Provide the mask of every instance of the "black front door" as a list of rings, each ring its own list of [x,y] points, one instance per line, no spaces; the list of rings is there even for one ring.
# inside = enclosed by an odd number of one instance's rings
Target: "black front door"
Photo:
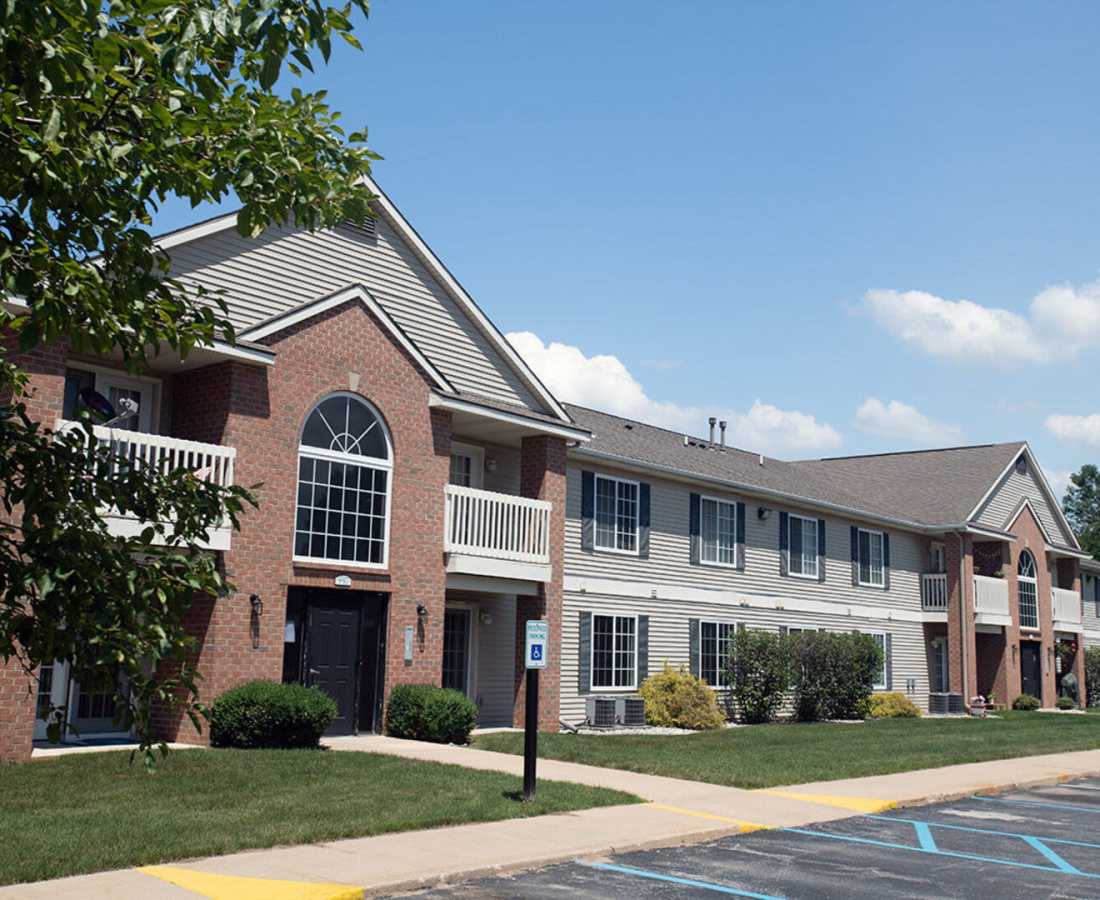
[[[1021,687],[1022,693],[1030,695],[1038,699],[1042,699],[1041,680],[1041,646],[1038,642],[1026,641],[1020,643],[1021,665]]]
[[[359,674],[361,604],[355,603],[316,601],[310,600],[308,611],[305,684],[318,686],[337,703],[337,715],[325,734],[332,735],[352,734],[356,729],[357,693]]]

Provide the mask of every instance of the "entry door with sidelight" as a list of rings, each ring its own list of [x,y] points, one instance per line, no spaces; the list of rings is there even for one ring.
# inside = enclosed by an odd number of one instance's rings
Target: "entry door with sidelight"
[[[1041,659],[1041,646],[1038,642],[1030,641],[1023,641],[1020,645],[1021,671],[1021,691],[1038,699],[1042,698],[1041,682],[1042,678]]]
[[[360,603],[312,601],[308,605],[307,642],[305,659],[306,671],[305,684],[318,686],[337,703],[337,715],[327,730],[326,735],[353,734],[356,729],[356,711],[360,656]]]
[[[442,671],[442,681],[443,687],[457,690],[469,695],[471,691],[470,676],[471,664],[470,659],[471,609],[450,608],[445,610],[444,625]]]

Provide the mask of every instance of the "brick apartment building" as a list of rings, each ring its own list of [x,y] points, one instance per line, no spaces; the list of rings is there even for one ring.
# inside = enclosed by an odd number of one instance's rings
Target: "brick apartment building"
[[[522,632],[527,618],[544,617],[551,623],[552,651],[541,681],[540,728],[583,719],[586,696],[629,692],[663,662],[687,666],[719,687],[724,637],[732,627],[863,629],[881,641],[886,661],[875,688],[903,690],[926,708],[934,694],[994,693],[1002,702],[1025,689],[1051,705],[1069,668],[1083,678],[1081,646],[1100,637],[1100,569],[1083,554],[1026,444],[788,463],[557,402],[398,211],[378,188],[377,216],[368,227],[344,226],[314,234],[278,227],[251,241],[239,236],[231,214],[162,237],[175,278],[222,292],[240,339],[198,350],[182,362],[161,355],[141,378],[128,375],[110,358],[85,359],[56,346],[25,359],[33,385],[32,415],[53,426],[73,416],[83,388],[140,404],[137,414],[108,437],[244,486],[263,484],[238,533],[214,531],[208,550],[222,555],[235,594],[196,601],[190,612],[204,701],[248,679],[317,683],[338,701],[333,733],[378,730],[392,685],[429,682],[460,689],[477,701],[483,727],[523,722]],[[45,729],[35,706],[62,705],[83,741],[113,733],[110,696],[81,690],[60,660],[31,679],[15,667],[0,668],[0,759],[25,759]],[[164,714],[156,724],[166,740],[202,742],[186,717]],[[115,518],[111,529],[131,534],[141,523]]]

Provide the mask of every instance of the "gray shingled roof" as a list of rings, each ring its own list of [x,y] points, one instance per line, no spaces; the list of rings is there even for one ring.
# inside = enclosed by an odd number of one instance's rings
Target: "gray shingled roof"
[[[694,437],[686,447],[683,434],[571,404],[563,404],[576,423],[594,434],[588,449],[628,461],[671,469],[683,474],[721,480],[749,490],[754,488],[922,525],[961,524],[1022,447],[1022,442],[882,455],[799,461],[783,461],[761,455],[730,447],[723,452],[706,449],[704,441]]]

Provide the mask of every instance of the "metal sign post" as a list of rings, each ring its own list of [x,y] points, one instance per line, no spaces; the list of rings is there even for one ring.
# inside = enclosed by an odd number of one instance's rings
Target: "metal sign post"
[[[526,694],[525,707],[524,766],[524,801],[531,801],[535,799],[538,726],[539,670],[546,667],[549,639],[549,624],[543,620],[528,620],[526,624],[525,643]]]

